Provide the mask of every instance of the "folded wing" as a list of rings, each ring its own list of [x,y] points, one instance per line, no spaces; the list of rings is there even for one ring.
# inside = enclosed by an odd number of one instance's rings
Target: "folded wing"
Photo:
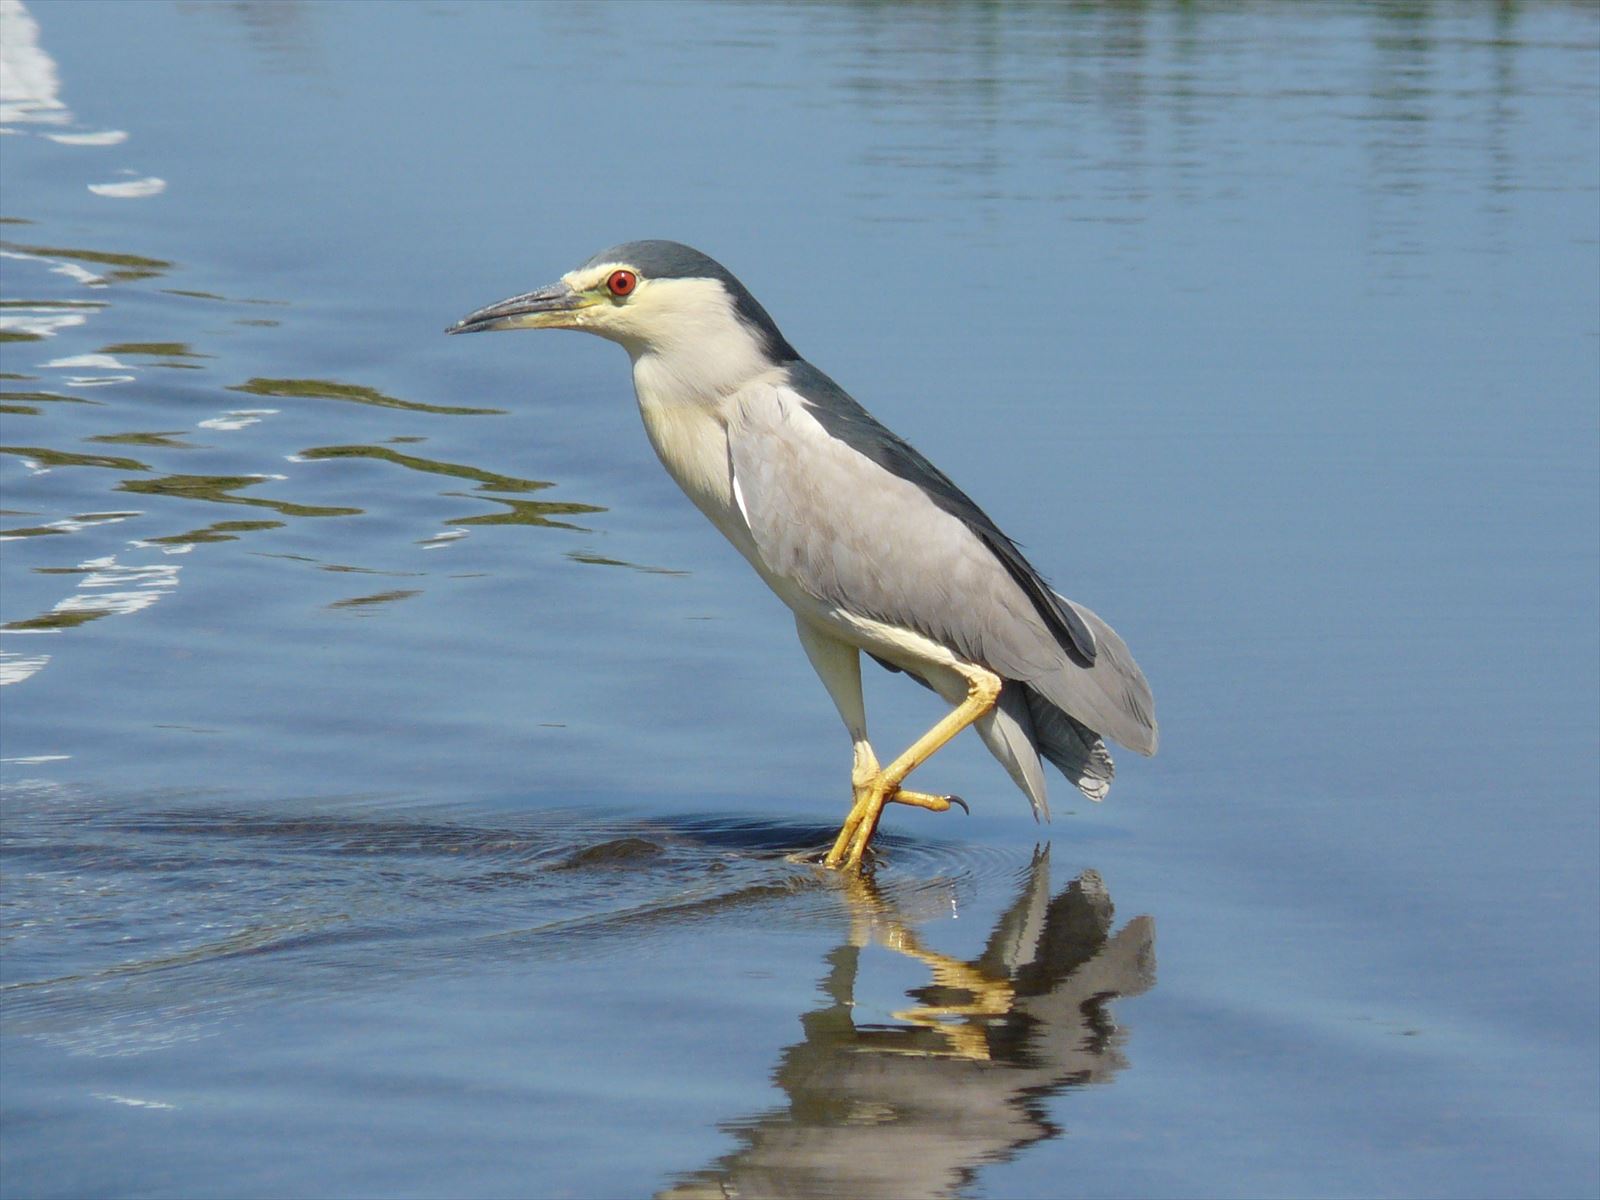
[[[1143,754],[1154,753],[1157,734],[1150,688],[1121,639],[1095,613],[1054,593],[1004,534],[952,482],[813,367],[797,363],[786,384],[758,386],[740,395],[729,424],[730,471],[754,542],[768,568],[825,602],[857,616],[916,631],[1031,691],[1029,714],[1048,757],[1053,742],[1083,773],[1097,774],[1103,752],[1050,714],[1052,707],[1088,732],[1103,734]]]

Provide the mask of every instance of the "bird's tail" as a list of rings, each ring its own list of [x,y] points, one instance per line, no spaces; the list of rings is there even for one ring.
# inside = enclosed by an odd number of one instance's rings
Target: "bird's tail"
[[[976,722],[975,729],[1029,799],[1036,818],[1049,819],[1049,806],[1041,756],[1051,762],[1090,799],[1098,802],[1106,795],[1114,774],[1113,760],[1100,736],[1050,702],[1030,685],[1014,680],[1006,680],[997,707]]]
[[[1090,799],[1099,802],[1107,794],[1115,772],[1114,764],[1102,738],[1095,732],[1060,709],[1031,687],[1024,685],[1022,689],[1033,728],[1035,744],[1040,754],[1051,762]]]

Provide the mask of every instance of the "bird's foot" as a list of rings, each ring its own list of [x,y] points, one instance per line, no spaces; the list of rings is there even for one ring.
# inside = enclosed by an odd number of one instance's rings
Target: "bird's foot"
[[[970,815],[970,809],[964,799],[955,795],[936,795],[896,789],[886,797],[884,803],[900,803],[937,812],[947,811],[953,806],[959,807]]]
[[[903,789],[880,776],[870,781],[858,784],[855,789],[855,802],[824,862],[830,868],[858,868],[868,845],[877,828],[884,806],[890,803],[899,803],[936,812],[946,812],[954,805],[970,812],[965,801],[957,796],[927,794]]]

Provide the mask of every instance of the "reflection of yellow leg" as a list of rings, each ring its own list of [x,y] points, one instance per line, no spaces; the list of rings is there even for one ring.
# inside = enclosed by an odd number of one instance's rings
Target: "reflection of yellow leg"
[[[962,669],[967,678],[968,696],[885,769],[878,771],[870,750],[858,745],[852,780],[855,794],[854,804],[824,864],[830,867],[857,867],[876,829],[885,803],[902,803],[935,811],[948,811],[954,798],[899,790],[901,782],[918,766],[960,732],[993,708],[1001,691],[1001,679],[982,667],[968,666]]]
[[[1015,996],[1011,980],[991,978],[972,964],[925,948],[910,930],[897,930],[899,937],[885,942],[891,948],[919,960],[929,967],[936,983],[943,987],[968,993],[972,999],[965,1004],[924,1005],[892,1014],[898,1019],[936,1030],[945,1037],[957,1055],[964,1058],[987,1060],[991,1056],[983,1022],[1004,1015],[1011,1011]],[[960,1024],[952,1024],[949,1018],[961,1018]]]
[[[1009,1014],[1015,1001],[1014,987],[1007,977],[992,977],[973,964],[927,948],[868,877],[849,872],[843,878],[852,919],[850,943],[862,948],[876,941],[895,952],[917,960],[927,966],[935,983],[944,989],[964,993],[971,998],[963,1003],[922,1005],[892,1014],[897,1019],[935,1032],[943,1038],[955,1056],[975,1060],[989,1060],[990,1054],[986,1028],[987,1020]],[[905,1053],[927,1053],[907,1049]]]

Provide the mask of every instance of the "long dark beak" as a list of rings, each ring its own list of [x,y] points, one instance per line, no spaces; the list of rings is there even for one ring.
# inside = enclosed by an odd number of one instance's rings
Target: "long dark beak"
[[[563,327],[571,324],[570,314],[590,305],[592,301],[563,282],[558,282],[541,289],[507,299],[473,312],[444,331],[451,334],[510,329]]]

